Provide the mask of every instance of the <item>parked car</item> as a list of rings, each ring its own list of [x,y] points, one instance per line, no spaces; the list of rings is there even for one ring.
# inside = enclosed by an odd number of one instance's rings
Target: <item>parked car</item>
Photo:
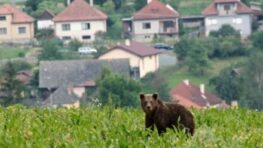
[[[80,47],[78,50],[79,53],[84,54],[88,54],[97,53],[97,50],[93,48],[89,47]]]
[[[174,47],[170,45],[163,43],[157,43],[153,45],[154,48],[159,49],[172,50]]]

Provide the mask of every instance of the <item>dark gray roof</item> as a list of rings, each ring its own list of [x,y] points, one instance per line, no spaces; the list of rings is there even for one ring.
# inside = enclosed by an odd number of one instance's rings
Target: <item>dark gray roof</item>
[[[48,10],[45,10],[38,18],[38,20],[52,20],[54,16],[54,14]]]
[[[60,87],[45,100],[42,105],[45,106],[50,106],[50,107],[55,105],[57,106],[61,106],[65,104],[72,104],[76,102],[81,99],[81,98],[74,94],[73,92],[69,93],[68,91],[68,87],[64,86],[62,86]]]
[[[97,80],[101,75],[102,70],[104,67],[109,68],[114,72],[126,76],[130,76],[130,72],[129,61],[128,59],[119,59],[115,60],[78,60],[56,61],[44,61],[40,62],[39,81],[39,88],[57,88],[61,86],[76,85],[84,83],[85,81],[92,80]]]

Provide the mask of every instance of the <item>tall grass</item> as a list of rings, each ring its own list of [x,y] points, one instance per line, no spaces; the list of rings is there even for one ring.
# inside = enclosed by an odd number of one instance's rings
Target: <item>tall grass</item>
[[[100,147],[98,148],[108,147],[194,147],[263,147],[263,112],[256,112],[243,109],[233,110],[220,110],[214,109],[197,111],[193,111],[195,116],[196,124],[196,132],[194,136],[190,138],[186,137],[183,132],[175,133],[171,130],[162,136],[158,136],[157,132],[153,133],[150,138],[147,138],[147,133],[144,129],[144,115],[142,111],[138,109],[113,109],[108,107],[102,108],[64,109],[44,109],[32,108],[28,109],[20,106],[12,106],[7,108],[0,108],[0,147],[32,147],[36,148],[41,147]]]

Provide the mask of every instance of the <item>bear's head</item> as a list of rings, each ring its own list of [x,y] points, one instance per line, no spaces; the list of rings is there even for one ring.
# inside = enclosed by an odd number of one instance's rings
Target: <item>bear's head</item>
[[[141,105],[143,110],[146,114],[150,113],[156,110],[158,106],[158,94],[154,93],[156,94],[140,94]]]

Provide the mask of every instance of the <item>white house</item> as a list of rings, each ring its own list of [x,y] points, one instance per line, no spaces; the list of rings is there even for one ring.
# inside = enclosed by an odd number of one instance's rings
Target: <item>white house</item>
[[[159,57],[160,51],[157,50],[152,47],[147,45],[143,43],[132,41],[126,40],[125,44],[121,44],[114,47],[109,50],[105,53],[99,57],[99,59],[104,60],[123,59],[129,59],[129,61],[131,69],[131,76],[135,78],[140,78],[144,77],[147,73],[157,71],[159,68]]]
[[[162,3],[158,0],[148,0],[148,1],[147,5],[133,15],[133,17],[129,19],[123,19],[123,23],[124,31],[125,34],[130,34],[134,40],[147,42],[152,41],[152,39],[156,36],[160,36],[164,37],[173,38],[172,39],[177,37],[179,32],[179,13],[169,5],[168,4],[166,5]]]
[[[252,15],[253,11],[247,6],[239,0],[214,0],[211,4],[204,9],[202,13],[204,15],[205,19],[205,35],[208,36],[211,31],[215,31],[219,30],[222,26],[223,25],[228,24],[226,25],[231,25],[235,30],[239,31],[242,37],[245,38],[251,35],[252,29]]]
[[[54,28],[54,21],[53,23],[54,14],[51,12],[47,10],[46,10],[38,17],[37,22],[37,28],[39,29],[50,28]]]
[[[55,29],[55,35],[65,41],[69,41],[72,39],[77,39],[84,42],[90,42],[94,40],[95,38],[95,34],[98,32],[106,32],[107,30],[107,23],[106,25],[107,16],[102,12],[93,6],[93,4],[92,0],[91,0],[89,5],[85,0],[74,0],[65,10],[56,16],[54,17]]]

